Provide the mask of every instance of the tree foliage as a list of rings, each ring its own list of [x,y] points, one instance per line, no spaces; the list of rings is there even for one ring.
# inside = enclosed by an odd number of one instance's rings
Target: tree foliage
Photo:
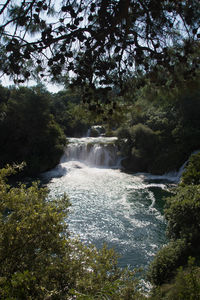
[[[167,221],[167,232],[170,242],[165,246],[159,250],[149,268],[149,280],[156,285],[160,285],[167,282],[170,282],[176,274],[178,268],[181,266],[185,267],[189,256],[197,257],[197,264],[200,258],[199,255],[200,245],[199,243],[200,221],[199,185],[193,186],[188,184],[188,186],[176,188],[176,194],[167,199],[167,203],[165,211],[165,217]]]
[[[134,95],[130,95],[126,103],[126,120],[122,122],[120,127],[117,132],[120,150],[125,159],[122,163],[124,167],[134,172],[141,171],[150,172],[154,174],[161,174],[172,171],[178,170],[188,158],[192,152],[200,148],[199,137],[200,133],[199,86],[199,79],[197,76],[195,79],[186,83],[184,87],[177,88],[175,94],[168,89],[168,87],[154,89],[148,82],[134,93],[134,88],[131,89]],[[132,133],[137,129],[138,134],[133,135]],[[137,160],[133,158],[139,158],[141,163]]]
[[[83,99],[89,99],[88,86],[92,87],[101,85],[103,87],[117,85],[122,90],[122,84],[132,73],[145,72],[151,79],[154,75],[156,66],[161,66],[169,76],[174,74],[175,64],[183,67],[186,76],[192,77],[199,71],[199,57],[193,57],[193,53],[199,48],[199,23],[200,9],[198,0],[184,1],[169,0],[165,1],[147,0],[143,1],[129,0],[115,0],[109,1],[103,0],[93,1],[87,0],[78,2],[71,0],[59,2],[39,0],[23,1],[8,0],[1,3],[0,9],[1,23],[0,30],[1,46],[0,50],[1,68],[2,73],[13,76],[17,82],[21,82],[35,75],[40,77],[51,76],[58,80],[61,75],[65,75],[71,72],[73,78],[72,83],[79,86],[86,87],[83,94]]]
[[[137,289],[137,280],[134,279],[134,272],[126,270],[122,270],[117,267],[117,257],[113,250],[108,250],[105,245],[101,250],[97,250],[94,246],[87,247],[77,240],[70,239],[66,221],[69,204],[68,198],[66,196],[58,200],[48,199],[48,192],[46,188],[39,188],[37,183],[34,183],[28,188],[23,185],[13,188],[6,183],[6,177],[14,172],[13,168],[9,167],[0,170],[0,257],[1,266],[0,273],[0,299],[43,299],[108,299],[143,299]]]
[[[81,102],[81,97],[79,94],[71,92],[68,90],[63,90],[51,96],[51,112],[54,116],[55,120],[61,127],[63,129],[66,136],[78,136],[80,137],[86,135],[88,129],[93,123],[96,117],[92,115],[89,110],[86,109]]]
[[[127,130],[124,128],[119,129],[118,134],[119,139],[118,143],[121,150],[121,153],[124,157],[126,154],[127,158],[122,161],[122,166],[134,172],[141,171],[150,171],[149,166],[151,163],[153,157],[155,156],[157,143],[158,143],[158,138],[155,132],[147,126],[140,123],[131,127]]]
[[[191,257],[189,257],[188,262],[188,264],[186,268],[180,267],[178,270],[176,275],[174,279],[171,283],[165,284],[160,287],[158,287],[152,291],[152,296],[149,298],[152,300],[158,300],[162,299],[169,300],[195,300],[199,299],[200,291],[200,269],[199,267],[195,265],[195,259]]]
[[[154,259],[150,265],[148,271],[148,275],[147,273],[148,278],[154,285],[159,286],[163,284],[163,283],[170,282],[171,280],[176,274],[177,269],[182,265],[186,264],[187,260],[187,258],[189,255],[189,248],[187,244],[184,240],[178,239],[180,240],[172,241],[166,245],[163,246],[157,253]]]
[[[178,292],[184,299],[183,294],[188,299],[191,287],[193,284],[194,290],[190,295],[195,295],[198,294],[199,288],[199,282],[196,276],[192,278],[192,274],[187,274],[187,270],[186,266],[189,255],[197,259],[194,268],[199,274],[199,268],[198,268],[200,256],[199,255],[200,246],[199,242],[200,236],[199,237],[200,227],[200,208],[199,191],[200,187],[197,180],[199,167],[198,160],[200,155],[198,154],[192,156],[185,172],[185,178],[173,192],[174,192],[172,196],[166,199],[165,217],[167,221],[167,232],[170,242],[160,250],[159,250],[149,268],[149,279],[156,285],[160,285],[167,282],[170,282],[176,274],[179,267],[181,267],[173,283],[172,290],[169,294],[172,292],[173,297],[177,296],[179,300]],[[188,282],[187,289],[184,291],[183,282]],[[190,299],[196,299],[194,296]],[[177,298],[168,298],[172,300]],[[174,290],[176,287],[178,291]],[[161,298],[162,299],[161,294],[159,294]]]
[[[0,111],[1,115],[0,124],[0,131],[1,147],[0,151],[1,157],[1,166],[3,166],[7,163],[20,163],[25,160],[27,164],[27,173],[32,174],[36,174],[54,167],[59,161],[62,154],[66,142],[66,138],[60,126],[56,123],[54,118],[50,111],[50,95],[47,91],[43,91],[38,88],[24,88],[22,87],[18,89],[17,88],[3,89],[4,93],[1,97]]]
[[[200,207],[199,190],[200,186],[198,185],[195,186],[189,185],[184,187],[180,187],[176,190],[176,194],[167,200],[167,205],[165,213],[165,216],[168,222],[168,226],[167,228],[169,237],[174,239],[183,238],[191,242],[198,247],[199,247],[200,218]]]
[[[189,159],[188,163],[182,175],[181,180],[181,186],[190,185],[199,185],[200,183],[200,153],[196,153],[198,154],[193,154]]]

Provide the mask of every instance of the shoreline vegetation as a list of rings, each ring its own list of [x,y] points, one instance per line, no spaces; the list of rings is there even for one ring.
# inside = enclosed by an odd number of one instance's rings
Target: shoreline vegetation
[[[99,133],[96,124],[100,124],[105,136],[117,136],[117,143],[119,154],[123,157],[121,165],[124,170],[130,172],[146,172],[159,175],[173,171],[177,171],[194,151],[200,149],[199,137],[200,133],[200,109],[198,79],[189,84],[174,94],[165,95],[166,91],[161,89],[159,94],[150,99],[154,95],[147,94],[146,87],[139,89],[137,97],[133,94],[131,101],[125,97],[117,98],[118,106],[107,121],[103,121],[103,115],[94,113],[89,107],[81,102],[81,91],[64,90],[54,94],[49,93],[42,83],[30,88],[20,87],[14,87],[6,88],[0,85],[0,136],[2,146],[0,150],[0,168],[8,164],[26,162],[27,166],[24,170],[25,175],[35,175],[53,168],[58,164],[67,142],[66,136],[71,137],[80,137],[86,135],[90,130],[90,136],[98,136]]]
[[[0,29],[0,74],[16,84],[7,88],[0,85],[0,276],[0,299],[5,300],[137,300],[200,300],[200,153],[193,154],[186,165],[180,181],[171,191],[172,195],[164,198],[165,204],[164,215],[167,222],[167,235],[169,242],[158,251],[149,267],[146,275],[153,287],[149,293],[142,292],[136,272],[118,268],[116,254],[105,246],[101,249],[84,246],[80,241],[71,239],[66,223],[69,204],[68,196],[49,201],[47,189],[39,186],[38,182],[27,185],[8,184],[10,176],[34,178],[39,174],[52,169],[58,164],[68,141],[65,137],[82,137],[92,126],[103,125],[106,137],[117,136],[118,153],[123,157],[122,168],[128,173],[143,172],[158,175],[178,170],[193,152],[200,149],[200,9],[199,0],[181,1],[170,0],[160,1],[153,0],[139,1],[133,0],[99,1],[5,0],[0,3],[1,24]],[[43,82],[61,84],[64,88],[56,94],[48,92]],[[30,88],[22,86],[32,80],[38,84]],[[97,136],[98,130],[93,127],[90,135]]]
[[[169,299],[199,299],[200,291],[199,243],[200,221],[200,204],[199,200],[200,182],[200,153],[191,156],[182,175],[180,182],[172,192],[172,196],[165,199],[165,217],[167,221],[167,235],[170,242],[161,248],[148,268],[147,277],[152,285],[152,290],[146,295],[140,291],[138,279],[134,272],[117,268],[117,258],[113,251],[105,247],[101,250],[91,249],[83,245],[78,241],[71,240],[63,221],[66,216],[69,203],[67,196],[50,204],[47,200],[47,191],[34,183],[29,187],[22,185],[14,187],[7,184],[7,176],[16,172],[12,167],[3,168],[7,164],[18,164],[25,160],[27,165],[22,172],[22,176],[32,176],[52,168],[57,165],[66,143],[66,136],[80,136],[97,123],[104,126],[106,136],[118,136],[117,144],[120,154],[127,158],[122,161],[122,168],[129,172],[150,172],[156,174],[162,174],[180,167],[192,151],[199,149],[200,118],[199,87],[193,85],[193,89],[180,90],[176,98],[165,99],[160,96],[151,101],[146,98],[144,90],[140,91],[137,100],[132,104],[119,100],[120,114],[117,110],[106,123],[82,105],[80,95],[66,90],[53,95],[45,90],[43,85],[30,88],[0,87],[1,103],[0,131],[2,146],[0,150],[1,160],[1,205],[0,209],[1,217],[0,256],[2,263],[0,278],[0,295],[2,299],[104,299]],[[93,135],[98,135],[94,129]]]
[[[67,227],[66,219],[70,203],[68,198],[65,194],[61,199],[47,201],[48,189],[39,187],[37,182],[33,183],[28,187],[23,184],[13,187],[7,183],[8,177],[24,167],[19,165],[14,167],[8,166],[0,170],[1,201],[0,206],[0,225],[1,229],[0,246],[1,269],[0,274],[0,293],[1,299],[111,299],[134,299],[153,299],[199,299],[200,286],[199,227],[200,202],[199,198],[200,186],[199,168],[200,152],[191,156],[179,183],[172,191],[172,196],[166,198],[165,215],[167,222],[167,234],[169,242],[159,250],[148,268],[145,280],[151,281],[152,289],[148,292],[143,291],[140,280],[139,270],[132,271],[117,267],[117,256],[114,251],[105,246],[98,250],[93,246],[86,246],[76,239],[71,239]]]

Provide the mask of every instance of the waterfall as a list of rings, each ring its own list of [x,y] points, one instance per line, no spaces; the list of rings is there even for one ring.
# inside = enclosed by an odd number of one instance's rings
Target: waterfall
[[[43,182],[47,184],[50,192],[49,199],[56,197],[61,197],[65,192],[68,196],[72,205],[69,210],[69,214],[66,221],[69,227],[69,231],[73,237],[78,235],[83,242],[87,244],[93,243],[98,249],[105,242],[109,248],[114,248],[121,257],[119,263],[120,267],[130,266],[132,268],[144,267],[149,264],[158,248],[166,242],[164,233],[165,229],[165,221],[162,215],[162,195],[166,193],[163,190],[168,186],[155,182],[145,182],[145,177],[139,175],[126,173],[120,171],[119,164],[118,150],[116,144],[116,138],[111,138],[101,137],[70,138],[64,154],[60,163],[57,167],[43,175]]]
[[[63,157],[62,156],[61,163],[69,161],[79,161],[84,163],[90,166],[94,166],[113,167],[119,166],[119,161],[118,150],[116,144],[115,145],[116,138],[101,137],[95,138],[88,137],[86,138],[70,138]]]

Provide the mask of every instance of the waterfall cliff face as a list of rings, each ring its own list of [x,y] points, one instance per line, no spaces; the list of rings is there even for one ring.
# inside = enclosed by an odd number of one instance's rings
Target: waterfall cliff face
[[[110,138],[102,137],[94,138],[89,137],[85,138],[80,138],[78,139],[74,138],[70,138],[63,157],[62,158],[61,162],[74,161],[80,161],[90,166],[95,166],[112,167],[119,166],[119,162],[120,160],[117,152],[118,152],[116,144],[115,145],[116,138]]]

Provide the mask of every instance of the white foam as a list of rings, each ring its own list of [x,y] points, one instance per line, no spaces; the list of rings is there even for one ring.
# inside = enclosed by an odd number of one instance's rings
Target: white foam
[[[61,158],[61,162],[71,161],[72,160],[81,161],[90,166],[94,166],[115,167],[119,167],[119,163],[120,159],[118,153],[117,146],[115,145],[116,137],[100,137],[94,138],[89,137],[85,138],[70,138],[69,143],[66,148],[63,157]]]
[[[87,160],[83,161],[77,158],[79,154],[75,153],[73,161],[65,154],[60,163],[54,170],[50,171],[48,175],[55,176],[48,184],[52,198],[55,195],[60,196],[64,193],[68,194],[72,204],[67,222],[71,233],[78,234],[83,242],[103,243],[103,241],[116,248],[119,252],[128,257],[127,262],[133,261],[133,264],[137,263],[138,257],[142,263],[150,259],[146,253],[146,246],[150,252],[154,253],[154,248],[148,246],[149,244],[162,242],[163,227],[156,227],[159,222],[156,220],[162,216],[156,207],[156,200],[154,194],[149,188],[154,187],[164,188],[166,184],[154,183],[146,183],[147,176],[144,174],[129,174],[122,172],[118,169],[102,166],[92,166],[88,164]],[[73,143],[78,145],[76,151],[82,152],[83,158],[86,154],[88,160],[95,160],[95,155],[100,155],[102,150],[100,142],[96,143],[97,138],[82,139],[74,139]],[[93,142],[86,152],[84,143],[93,140]],[[88,157],[93,154],[90,149],[96,153],[93,158]],[[108,164],[108,160],[105,156],[105,164]],[[105,147],[110,147],[109,142]]]

